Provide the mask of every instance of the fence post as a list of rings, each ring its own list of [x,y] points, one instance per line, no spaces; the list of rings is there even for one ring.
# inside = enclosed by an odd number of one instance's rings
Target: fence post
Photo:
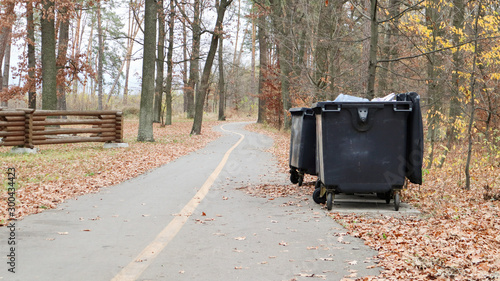
[[[116,129],[115,136],[115,142],[120,143],[124,142],[123,141],[123,120],[122,113],[121,111],[117,111],[115,117],[115,131]]]
[[[25,132],[24,137],[24,143],[23,147],[32,149],[33,147],[34,149],[33,140],[33,113],[36,109],[18,109],[24,111]]]

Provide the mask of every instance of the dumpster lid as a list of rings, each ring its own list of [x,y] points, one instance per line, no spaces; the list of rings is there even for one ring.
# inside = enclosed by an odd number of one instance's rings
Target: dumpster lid
[[[313,115],[314,113],[313,109],[311,108],[301,107],[299,108],[293,108],[289,109],[289,110],[292,115],[295,114],[304,114]]]

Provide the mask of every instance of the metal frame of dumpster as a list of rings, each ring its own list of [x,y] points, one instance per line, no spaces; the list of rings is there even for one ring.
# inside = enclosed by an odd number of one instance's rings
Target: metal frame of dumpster
[[[316,116],[316,133],[317,137],[316,154],[318,173],[318,181],[321,189],[319,196],[322,198],[326,196],[327,209],[331,211],[335,193],[371,193],[384,194],[387,204],[394,197],[395,210],[399,210],[400,198],[399,191],[403,188],[405,181],[407,138],[407,122],[409,114],[412,110],[412,103],[408,101],[386,101],[382,102],[319,102],[312,106]]]
[[[317,175],[316,166],[316,121],[314,111],[310,108],[293,108],[289,110],[291,114],[292,118],[289,165],[290,167],[290,181],[295,184],[302,185],[304,176],[306,174]]]

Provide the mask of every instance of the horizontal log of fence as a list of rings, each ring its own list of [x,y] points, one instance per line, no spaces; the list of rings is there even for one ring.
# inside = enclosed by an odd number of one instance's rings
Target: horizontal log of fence
[[[122,112],[118,111],[105,110],[97,111],[68,111],[56,110],[10,109],[0,108],[0,146],[15,146],[29,148],[33,148],[38,145],[71,143],[88,142],[106,142],[123,143],[123,121]]]

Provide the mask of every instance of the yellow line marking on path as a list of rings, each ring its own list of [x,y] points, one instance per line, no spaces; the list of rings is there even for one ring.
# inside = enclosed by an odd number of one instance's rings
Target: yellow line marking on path
[[[224,129],[224,125],[220,127],[224,131],[233,133],[239,135],[240,139],[225,153],[223,158],[216,168],[195,195],[184,207],[179,214],[172,219],[172,220],[140,254],[117,274],[111,281],[121,281],[136,280],[142,274],[158,255],[176,235],[187,221],[193,212],[204,198],[227,162],[230,155],[235,148],[242,142],[245,137],[244,135]]]

